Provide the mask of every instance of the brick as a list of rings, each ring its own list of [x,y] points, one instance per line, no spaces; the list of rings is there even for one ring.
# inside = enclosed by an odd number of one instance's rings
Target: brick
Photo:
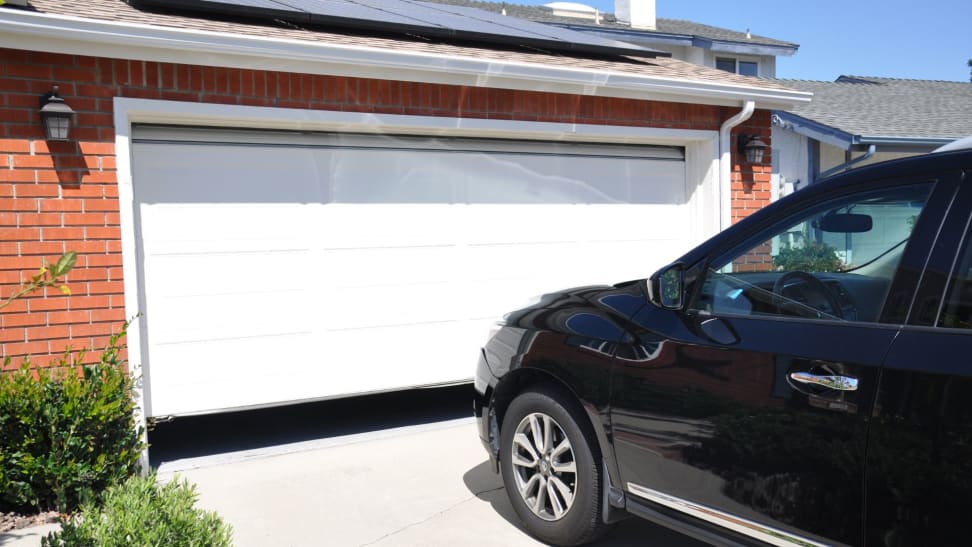
[[[25,241],[20,243],[20,254],[27,256],[32,255],[59,256],[65,252],[65,243],[58,241]]]
[[[71,325],[71,333],[73,337],[87,337],[109,335],[112,331],[112,325],[109,323],[95,323],[93,324]]]
[[[84,155],[105,156],[113,156],[115,152],[114,144],[106,142],[80,142],[78,144],[82,154]]]
[[[79,199],[44,199],[40,201],[40,212],[79,212],[83,210],[83,200]]]
[[[18,213],[16,216],[16,222],[20,227],[37,226],[59,226],[62,222],[62,215],[59,213]]]
[[[8,343],[4,344],[4,352],[6,356],[44,355],[48,355],[50,349],[49,344],[46,340],[44,341],[35,341],[20,343]]]
[[[84,199],[84,212],[119,212],[119,204],[117,200],[112,200]]]
[[[124,284],[120,281],[105,281],[101,282],[92,282],[88,283],[87,294],[93,295],[104,294],[120,294],[124,292]]]
[[[37,172],[32,169],[5,169],[0,172],[0,182],[37,182]]]
[[[11,342],[24,342],[27,340],[26,335],[27,329],[20,327],[22,328],[10,328],[0,329],[0,343]],[[0,355],[4,355],[1,351]]]
[[[80,227],[46,227],[41,229],[41,235],[44,241],[60,241],[81,240],[85,238],[85,229]]]
[[[60,187],[56,184],[15,184],[14,191],[17,198],[32,197],[58,197],[60,194]]]
[[[40,240],[40,229],[36,228],[0,228],[0,241],[35,241]]]
[[[12,198],[0,198],[0,210],[8,211],[29,212],[37,212],[39,209],[39,200],[31,198],[20,199]]]
[[[12,155],[12,164],[14,168],[50,169],[55,169],[54,161],[52,157],[48,155],[19,155]]]
[[[125,320],[125,311],[122,309],[95,309],[90,311],[92,323],[111,322],[121,322]]]
[[[68,274],[67,279],[69,283],[74,283],[90,281],[104,281],[109,279],[108,270],[107,268],[100,267],[96,268],[84,267],[76,267]]]
[[[3,329],[21,327],[37,326],[46,324],[48,319],[44,314],[28,314],[22,313],[20,314],[14,314],[10,315],[6,314],[0,315],[0,323]]]
[[[101,212],[97,212],[93,213],[63,213],[63,224],[66,226],[102,226],[106,225],[106,214]]]
[[[61,325],[59,326],[30,327],[26,329],[27,336],[27,340],[36,341],[58,339],[66,339],[70,337],[70,327],[66,325]]]
[[[83,296],[73,295],[68,300],[68,309],[73,310],[79,310],[99,308],[106,308],[110,307],[111,298],[105,295],[91,296],[81,295]]]
[[[47,315],[47,325],[73,324],[81,324],[89,322],[90,312],[85,310],[76,311],[49,312]]]
[[[31,313],[51,311],[65,311],[69,309],[68,296],[58,296],[56,297],[50,296],[45,298],[34,298],[26,300]],[[58,289],[53,289],[57,294],[61,294]]]
[[[85,234],[88,239],[121,239],[121,231],[120,227],[105,227],[103,228],[89,227],[85,229]]]
[[[71,249],[78,253],[79,255],[104,254],[111,251],[105,241],[91,241],[86,240],[82,241],[72,241],[70,245]]]

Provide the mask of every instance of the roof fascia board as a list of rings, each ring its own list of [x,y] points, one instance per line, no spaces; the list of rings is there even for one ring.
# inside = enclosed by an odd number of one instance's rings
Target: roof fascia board
[[[657,31],[644,31],[610,28],[593,28],[589,26],[561,24],[550,24],[575,31],[588,33],[615,40],[644,44],[658,44],[699,47],[705,49],[722,52],[754,55],[791,56],[796,53],[799,47],[764,44],[759,44],[707,38],[695,35],[676,34]]]
[[[0,21],[0,39],[21,49],[128,59],[291,72],[511,89],[676,102],[733,106],[744,100],[756,100],[758,108],[787,110],[809,102],[811,93],[789,90],[757,88],[738,85],[656,77],[599,70],[562,67],[481,58],[261,37],[71,17],[9,10]]]
[[[763,44],[754,44],[730,41],[697,38],[694,45],[716,52],[748,55],[787,56],[791,56],[798,50],[794,47],[774,46]]]
[[[935,148],[953,141],[958,137],[903,137],[881,136],[860,136],[857,142],[862,145],[869,145],[873,144],[882,147],[902,147]]]
[[[814,140],[845,150],[850,150],[857,142],[858,137],[846,132],[788,112],[774,112],[774,118],[780,119],[779,123],[773,122],[780,127],[790,130]]]

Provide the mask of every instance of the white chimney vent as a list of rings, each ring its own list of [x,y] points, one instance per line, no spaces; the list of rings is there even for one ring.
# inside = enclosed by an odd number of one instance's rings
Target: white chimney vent
[[[656,30],[656,19],[655,0],[615,0],[615,16],[619,23],[630,25],[632,28]]]

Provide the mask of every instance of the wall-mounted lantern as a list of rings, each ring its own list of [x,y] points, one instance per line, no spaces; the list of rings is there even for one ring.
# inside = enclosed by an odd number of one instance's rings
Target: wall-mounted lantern
[[[758,165],[763,163],[764,153],[769,146],[761,140],[755,135],[740,134],[737,141],[737,148],[739,153],[744,157],[746,162],[751,164]]]
[[[50,92],[44,95],[40,99],[40,115],[44,127],[46,140],[55,141],[65,141],[69,140],[69,135],[74,113],[73,109],[65,103],[58,93],[58,86],[55,85]]]

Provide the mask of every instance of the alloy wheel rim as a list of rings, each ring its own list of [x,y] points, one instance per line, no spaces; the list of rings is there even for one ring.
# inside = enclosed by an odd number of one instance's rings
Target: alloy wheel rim
[[[576,494],[577,482],[576,463],[572,447],[561,426],[551,416],[541,413],[533,413],[524,417],[515,429],[512,442],[511,462],[518,492],[524,502],[536,516],[547,521],[555,521],[564,517],[570,509]]]

